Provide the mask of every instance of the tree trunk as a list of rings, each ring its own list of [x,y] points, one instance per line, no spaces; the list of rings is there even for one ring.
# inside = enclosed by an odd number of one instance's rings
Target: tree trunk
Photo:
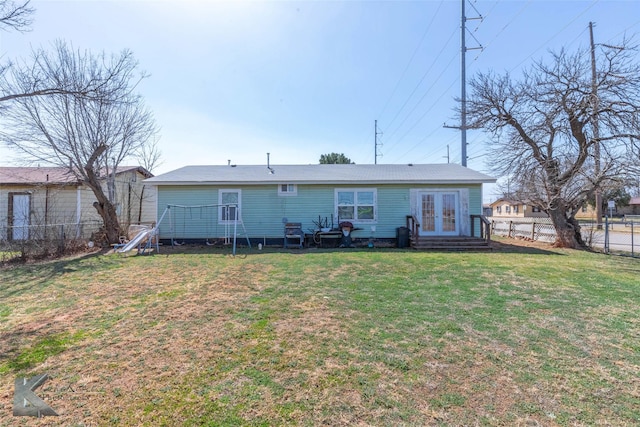
[[[102,203],[96,201],[93,205],[103,220],[103,224],[108,244],[119,243],[119,238],[122,233],[119,223],[116,210],[113,204],[103,195],[102,199],[103,199]],[[96,194],[96,197],[100,200],[101,198]]]
[[[556,239],[554,243],[554,247],[571,248],[576,249],[585,247],[584,243],[581,236],[580,227],[573,214],[568,207],[566,202],[562,195],[562,189],[566,182],[566,178],[561,179],[559,162],[556,160],[547,160],[542,165],[545,169],[547,178],[550,200],[548,213],[556,232]]]
[[[115,207],[108,199],[101,187],[99,182],[87,182],[87,185],[92,189],[97,201],[92,204],[103,220],[104,231],[109,244],[119,243],[119,238],[121,234],[121,231]]]
[[[554,247],[571,248],[575,249],[584,248],[585,245],[582,238],[579,225],[575,218],[567,218],[567,209],[563,207],[558,207],[548,212],[556,233],[556,239],[554,243]]]
[[[100,180],[94,168],[96,167],[95,163],[97,158],[104,153],[107,147],[103,144],[95,149],[84,168],[86,175],[85,182],[92,190],[97,200],[93,205],[103,220],[103,224],[106,237],[109,244],[118,243],[121,231],[115,206],[111,202],[105,194],[101,185]]]

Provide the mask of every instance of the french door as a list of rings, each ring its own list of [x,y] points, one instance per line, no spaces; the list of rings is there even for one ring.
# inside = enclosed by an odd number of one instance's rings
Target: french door
[[[419,234],[422,236],[450,236],[459,234],[459,211],[458,207],[459,201],[457,192],[436,191],[419,193],[418,206],[420,225]]]

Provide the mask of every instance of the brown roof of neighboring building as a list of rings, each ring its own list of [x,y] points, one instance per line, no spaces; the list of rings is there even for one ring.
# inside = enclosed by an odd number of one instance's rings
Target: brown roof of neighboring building
[[[629,205],[640,205],[640,197],[632,197],[629,202]]]
[[[80,182],[67,168],[55,167],[0,167],[0,183],[5,184],[43,184],[47,183],[56,184],[71,184]]]
[[[0,184],[29,184],[33,185],[48,184],[78,184],[80,182],[72,172],[67,168],[61,167],[0,167]],[[119,174],[133,170],[137,170],[147,178],[154,176],[144,168],[139,166],[119,166],[115,174]]]

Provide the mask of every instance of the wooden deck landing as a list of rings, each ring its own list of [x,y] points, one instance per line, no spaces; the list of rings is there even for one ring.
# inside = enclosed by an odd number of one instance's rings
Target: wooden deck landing
[[[432,250],[455,251],[486,250],[490,250],[491,247],[486,239],[471,237],[460,236],[446,237],[426,237],[412,236],[410,244],[413,249],[420,250]]]

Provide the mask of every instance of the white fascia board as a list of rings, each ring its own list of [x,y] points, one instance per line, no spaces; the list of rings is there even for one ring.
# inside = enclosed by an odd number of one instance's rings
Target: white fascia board
[[[249,186],[286,184],[307,185],[472,185],[488,183],[495,183],[496,179],[488,180],[457,180],[431,180],[419,181],[411,180],[403,181],[399,180],[395,181],[382,181],[376,180],[368,181],[337,181],[333,180],[321,181],[300,181],[296,180],[278,181],[226,181],[222,182],[216,181],[168,181],[164,182],[160,181],[149,182],[150,185],[159,186],[198,186],[202,185],[215,186]]]

